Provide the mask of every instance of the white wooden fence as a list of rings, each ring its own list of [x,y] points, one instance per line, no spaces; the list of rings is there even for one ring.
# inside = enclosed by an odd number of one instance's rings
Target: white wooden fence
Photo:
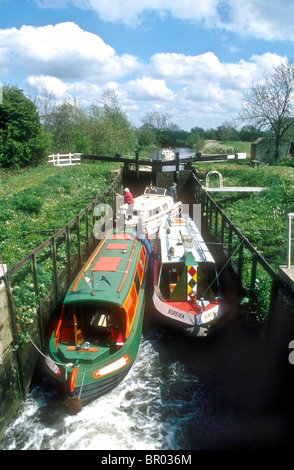
[[[59,154],[53,154],[48,156],[48,163],[52,163],[55,166],[66,166],[77,165],[81,164],[81,154],[76,153],[72,154],[71,153],[67,154],[61,154],[57,153]]]

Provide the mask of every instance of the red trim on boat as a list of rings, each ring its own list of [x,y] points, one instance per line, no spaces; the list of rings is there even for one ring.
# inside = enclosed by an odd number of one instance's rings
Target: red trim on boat
[[[105,271],[109,272],[110,271],[115,272],[122,258],[120,257],[101,257],[93,268],[92,271],[96,272],[97,271]]]
[[[79,368],[75,367],[72,372],[70,378],[70,392],[73,392],[75,387],[76,376],[78,369]]]
[[[127,244],[111,243],[105,248],[108,250],[125,250],[127,248]]]

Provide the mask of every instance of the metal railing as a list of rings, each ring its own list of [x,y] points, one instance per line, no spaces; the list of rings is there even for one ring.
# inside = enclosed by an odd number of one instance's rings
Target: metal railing
[[[196,202],[201,204],[201,214],[209,231],[222,251],[225,257],[230,260],[231,266],[236,274],[239,285],[244,289],[251,305],[254,309],[262,311],[262,316],[266,318],[269,314],[279,290],[282,290],[289,297],[294,298],[294,294],[292,289],[269,264],[234,224],[213,199],[209,193],[202,185],[193,168],[193,175],[195,186],[195,196]]]

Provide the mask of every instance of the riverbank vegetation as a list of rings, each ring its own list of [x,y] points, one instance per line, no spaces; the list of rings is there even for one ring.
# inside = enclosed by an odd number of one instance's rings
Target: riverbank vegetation
[[[272,267],[277,271],[278,265],[286,265],[287,243],[287,214],[293,212],[294,202],[294,169],[287,166],[276,166],[262,165],[255,167],[240,163],[215,162],[196,164],[203,177],[208,171],[213,170],[219,171],[223,177],[224,186],[257,187],[264,187],[266,191],[247,193],[213,193],[213,198],[231,220]],[[217,178],[215,186],[219,186],[218,176],[211,176],[210,186],[213,186],[213,178]]]
[[[294,169],[288,166],[276,166],[262,165],[258,167],[252,167],[243,163],[234,163],[216,162],[212,164],[203,163],[197,166],[204,184],[207,171],[214,170],[219,171],[223,177],[224,186],[261,186],[265,188],[263,192],[247,193],[230,192],[226,193],[213,193],[213,198],[232,222],[273,269],[277,273],[279,266],[287,265],[287,214],[293,211],[294,201]],[[255,285],[253,289],[251,285],[252,263],[252,254],[247,250],[243,250],[242,285],[250,299],[250,311],[259,323],[264,324],[268,315],[272,284],[272,279],[260,265],[257,266]],[[213,178],[218,178],[216,175],[211,177],[210,186],[219,186],[218,179],[213,185]],[[238,264],[238,249],[232,259],[232,263]],[[239,244],[238,239],[232,242]]]
[[[48,165],[41,165],[36,168],[10,171],[0,171],[0,249],[2,260],[10,268],[53,234],[55,230],[63,227],[96,197],[104,191],[111,183],[114,178],[113,170],[118,168],[119,164],[99,162],[99,165],[93,164],[86,164],[61,168]]]

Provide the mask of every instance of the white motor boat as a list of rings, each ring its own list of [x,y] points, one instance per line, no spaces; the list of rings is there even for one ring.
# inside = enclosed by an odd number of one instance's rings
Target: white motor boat
[[[155,237],[155,235],[158,230],[162,220],[162,218],[169,214],[173,216],[179,216],[182,203],[179,201],[175,201],[173,197],[167,195],[167,191],[168,190],[150,185],[145,188],[144,193],[134,199],[134,204],[132,205],[124,204],[120,207],[119,214],[124,216],[124,228],[136,228],[140,217],[144,229],[147,229],[148,236],[150,239]]]

